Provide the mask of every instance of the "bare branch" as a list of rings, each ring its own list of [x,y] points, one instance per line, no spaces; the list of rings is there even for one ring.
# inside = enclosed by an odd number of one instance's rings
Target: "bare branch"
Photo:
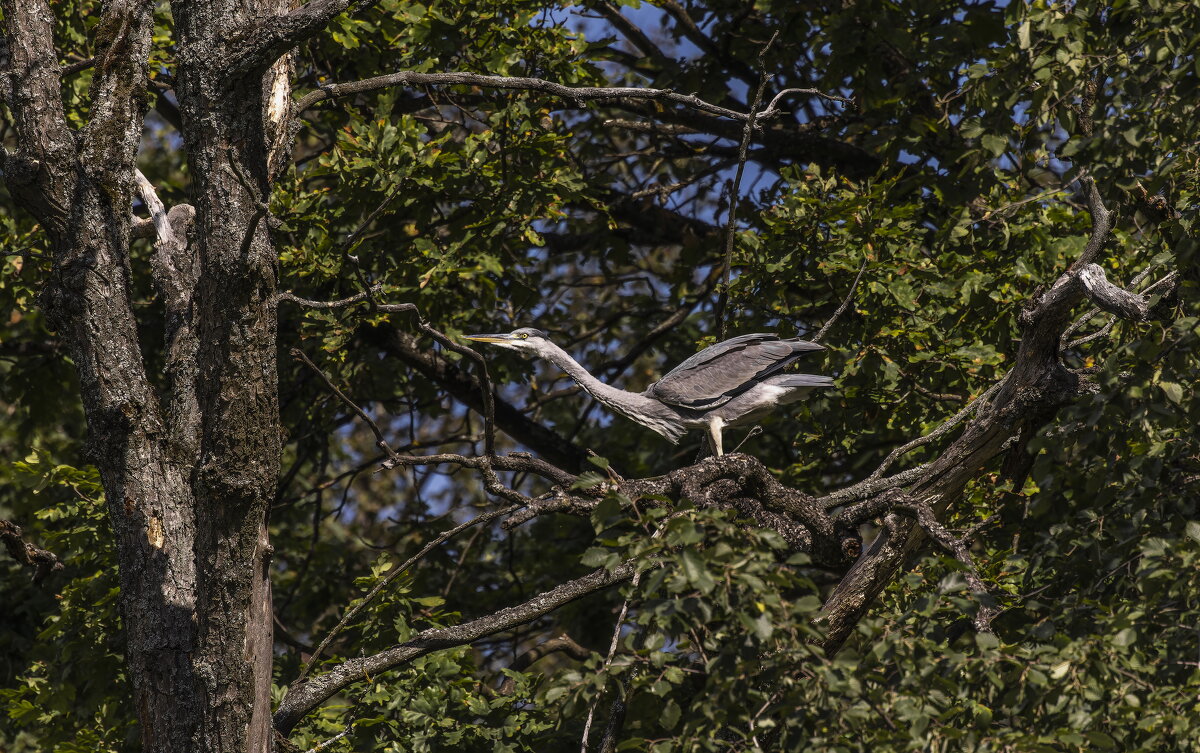
[[[935,430],[892,450],[888,455],[867,479],[873,481],[880,479],[885,471],[898,459],[912,450],[929,443],[945,435],[956,426],[961,423],[972,414],[992,396],[1006,380],[1002,378],[944,422]]]
[[[519,90],[541,92],[574,101],[650,100],[679,105],[732,120],[743,122],[751,119],[751,115],[708,103],[695,95],[682,95],[671,90],[634,87],[572,87],[536,78],[496,76],[458,72],[436,73],[421,73],[405,71],[352,82],[325,85],[301,98],[296,106],[296,113],[302,112],[320,101],[397,86],[445,86],[462,85],[482,88]]]
[[[866,499],[881,492],[911,484],[918,479],[929,470],[929,463],[912,468],[885,478],[873,479],[869,478],[853,485],[816,499],[815,503],[820,505],[826,510],[830,510],[857,500]]]
[[[1077,347],[1105,336],[1114,328],[1117,318],[1115,314],[1109,317],[1105,325],[1098,331],[1083,337],[1073,340],[1068,340],[1072,335],[1095,317],[1101,313],[1101,308],[1097,307],[1091,309],[1071,323],[1064,331],[1060,338],[1060,352]],[[1144,302],[1149,313],[1147,297],[1159,287],[1172,285],[1178,277],[1177,272],[1171,272],[1158,280],[1136,295]],[[1154,266],[1149,266],[1131,280],[1129,284],[1129,290],[1134,289],[1154,271]]]
[[[611,570],[599,569],[583,577],[568,581],[521,604],[456,626],[424,630],[412,639],[375,655],[348,660],[327,673],[295,684],[288,691],[274,716],[275,728],[287,735],[303,717],[333,695],[363,679],[406,664],[420,657],[436,651],[468,644],[481,638],[526,624],[550,613],[571,602],[631,578],[638,570],[637,562],[631,559],[619,564]]]
[[[0,519],[0,537],[11,557],[19,563],[34,568],[33,582],[38,585],[52,572],[63,570],[63,565],[56,555],[23,540],[21,527],[7,520]]]
[[[786,88],[778,93],[771,101],[767,107],[761,114],[762,117],[774,117],[783,111],[777,109],[777,105],[788,95],[793,94],[804,94],[818,97],[843,104],[854,105],[854,100],[840,96],[829,94],[813,88]]]
[[[1118,317],[1135,321],[1145,321],[1150,305],[1141,295],[1126,290],[1109,282],[1103,268],[1097,264],[1091,263],[1084,266],[1078,273],[1078,278],[1082,285],[1087,296],[1095,303],[1097,307]]]
[[[372,294],[379,292],[382,288],[382,284],[373,285],[369,292],[363,292],[344,298],[332,301],[318,301],[302,298],[288,291],[284,291],[277,294],[278,300],[292,302],[304,308],[322,310],[340,308],[364,301],[369,299]]]

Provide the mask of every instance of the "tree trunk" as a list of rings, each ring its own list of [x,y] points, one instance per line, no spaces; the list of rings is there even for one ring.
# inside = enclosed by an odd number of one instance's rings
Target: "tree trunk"
[[[113,0],[105,5],[94,36],[96,53],[89,123],[76,133],[63,116],[51,10],[45,0],[0,0],[4,15],[4,92],[17,132],[18,151],[4,156],[4,177],[14,198],[47,228],[55,269],[41,296],[42,307],[77,366],[89,431],[88,450],[102,477],[118,550],[127,658],[145,751],[268,751],[271,746],[270,699],[272,631],[267,514],[275,493],[280,450],[276,363],[276,263],[264,216],[268,186],[263,68],[231,72],[227,42],[284,6],[282,2],[174,4],[180,66],[176,78],[195,204],[195,225],[190,246],[185,239],[185,214],[171,213],[176,237],[161,229],[151,270],[167,313],[166,389],[158,395],[144,368],[132,300],[129,249],[135,166],[145,107],[154,3],[147,0]],[[284,73],[269,78],[277,101],[279,91]],[[274,129],[288,115],[275,112]]]
[[[269,751],[272,630],[267,515],[275,494],[280,451],[276,361],[276,255],[269,236],[265,209],[269,187],[263,70],[231,71],[227,44],[263,17],[283,11],[286,5],[275,0],[256,3],[172,3],[180,51],[176,82],[196,206],[196,257],[200,263],[195,297],[197,317],[197,402],[199,409],[198,455],[194,483],[197,523],[199,665],[203,700],[199,707],[199,748],[208,751]]]

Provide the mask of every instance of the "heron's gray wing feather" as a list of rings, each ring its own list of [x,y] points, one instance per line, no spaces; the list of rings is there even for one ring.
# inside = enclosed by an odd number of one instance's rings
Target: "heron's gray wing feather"
[[[818,375],[806,374],[788,374],[772,377],[769,383],[775,386],[787,388],[814,387],[827,387],[832,386],[834,381],[831,377]]]
[[[775,335],[761,333],[741,336],[713,345],[689,358],[648,389],[647,394],[665,403],[689,409],[711,409],[723,404],[763,379],[783,369],[806,352],[823,349],[818,345],[797,339],[782,340]]]

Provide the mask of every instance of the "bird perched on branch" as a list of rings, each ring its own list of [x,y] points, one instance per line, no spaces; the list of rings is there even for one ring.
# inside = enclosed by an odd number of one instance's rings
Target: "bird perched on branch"
[[[784,339],[772,334],[741,335],[709,347],[692,356],[641,393],[628,392],[603,383],[547,337],[547,333],[533,328],[519,328],[508,334],[466,335],[467,340],[495,345],[545,359],[560,367],[600,403],[676,443],[690,429],[704,429],[714,455],[723,455],[722,428],[750,424],[779,406],[802,399],[814,388],[832,386],[832,379],[824,376],[780,373],[806,353],[822,350],[823,346],[796,338]]]

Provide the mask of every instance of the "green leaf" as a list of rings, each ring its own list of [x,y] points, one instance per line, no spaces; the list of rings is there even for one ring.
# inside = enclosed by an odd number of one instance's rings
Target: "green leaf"
[[[1181,404],[1183,400],[1183,390],[1182,386],[1174,382],[1163,381],[1158,384],[1160,388],[1173,403],[1177,404]]]

